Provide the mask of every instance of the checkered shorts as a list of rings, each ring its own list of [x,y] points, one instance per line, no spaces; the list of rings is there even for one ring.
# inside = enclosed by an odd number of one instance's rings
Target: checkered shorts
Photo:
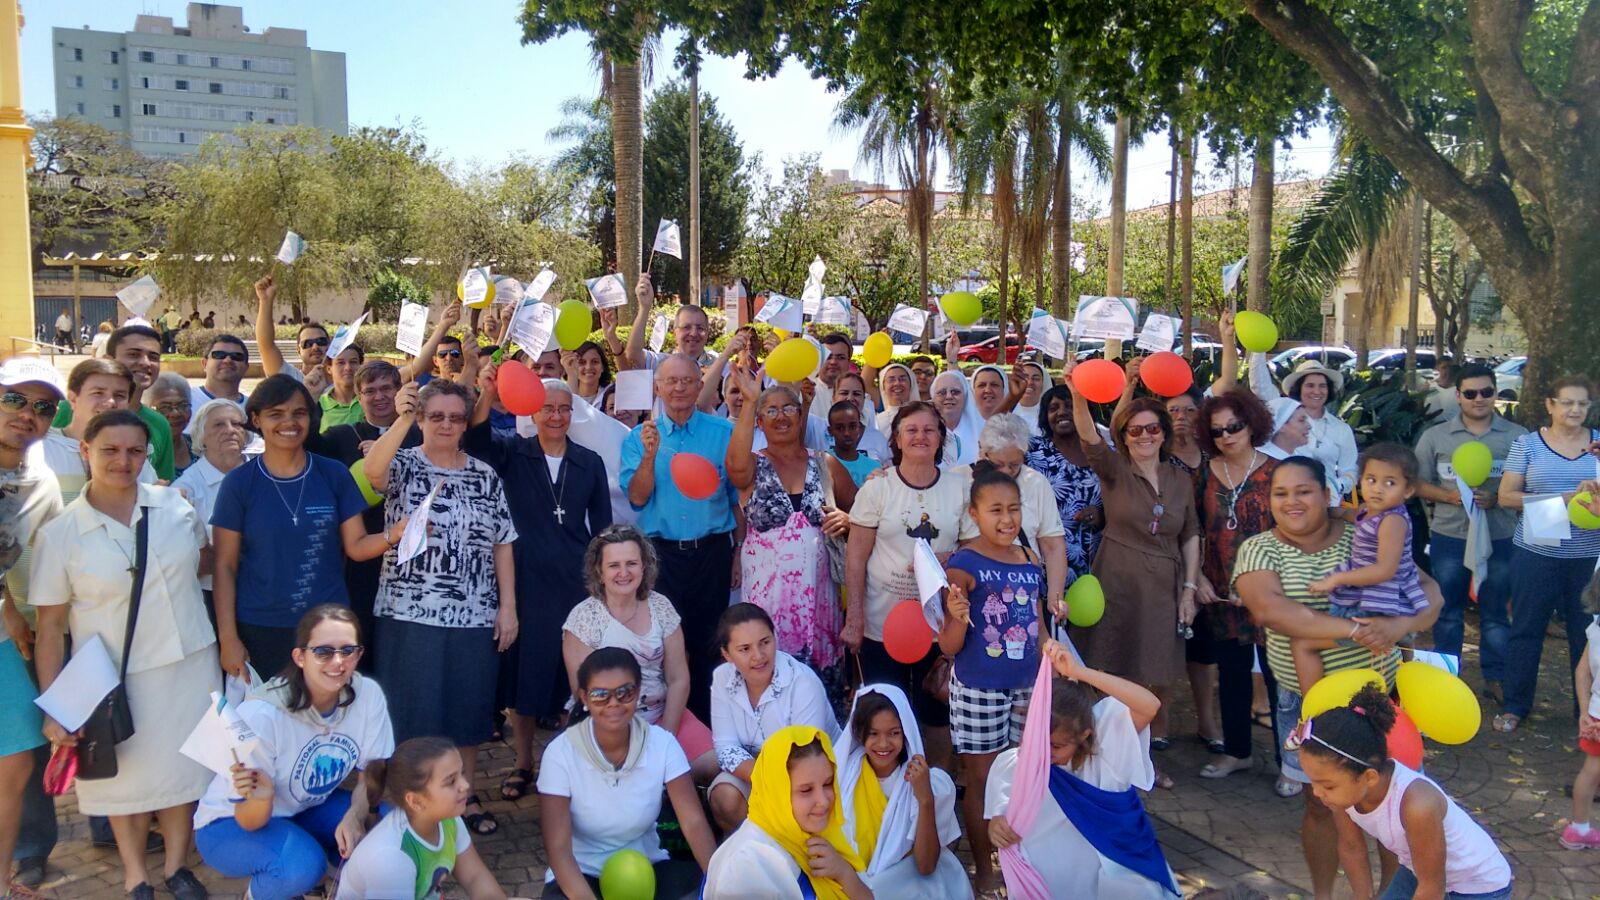
[[[998,690],[968,687],[952,674],[949,697],[951,739],[955,752],[966,754],[997,753],[1020,743],[1026,713],[1032,692],[1031,687]]]

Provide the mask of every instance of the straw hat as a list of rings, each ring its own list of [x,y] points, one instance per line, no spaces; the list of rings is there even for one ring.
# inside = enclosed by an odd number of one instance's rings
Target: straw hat
[[[1324,365],[1313,359],[1303,360],[1282,382],[1282,389],[1285,395],[1292,396],[1296,386],[1306,375],[1320,374],[1326,377],[1334,393],[1343,389],[1343,375],[1339,372]]]

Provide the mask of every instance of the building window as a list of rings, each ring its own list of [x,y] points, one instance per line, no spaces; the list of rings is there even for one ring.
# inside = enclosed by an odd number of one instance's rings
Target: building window
[[[120,80],[117,78],[104,78],[102,82],[103,90],[114,91],[120,90]]]
[[[179,131],[177,134],[178,142],[181,144],[186,143],[186,132]]]
[[[178,53],[176,56],[176,65],[188,65],[188,55],[183,53]]]
[[[252,69],[252,61],[247,58],[241,60],[241,68],[248,71]]]
[[[174,89],[178,91],[189,91],[189,84],[188,80],[178,79],[174,83]]]
[[[209,64],[211,68],[220,68],[220,58],[216,56],[210,56],[209,59]]]
[[[85,103],[79,102],[74,105],[76,114],[81,116],[85,114]]]
[[[82,89],[84,86],[84,81],[83,76],[79,75],[72,76],[72,86],[77,89]]]
[[[223,87],[221,83],[217,82],[209,82],[209,93],[214,94],[223,94]]]
[[[73,48],[73,61],[78,62],[83,62],[83,52],[82,48]]]
[[[109,118],[121,118],[121,105],[107,105],[104,110],[105,116]]]
[[[274,99],[286,100],[289,99],[289,89],[285,86],[279,86],[274,88]]]
[[[270,116],[266,118],[266,124],[276,124],[276,118]]]
[[[138,56],[139,63],[154,63],[154,53],[151,51],[139,51]]]
[[[141,87],[148,90],[151,86],[151,82],[150,78],[146,76],[147,77],[141,77],[140,81],[141,83]]]
[[[146,103],[141,105],[142,115],[149,116],[157,115],[156,109],[156,105],[151,103]]]
[[[105,61],[110,64],[118,64],[120,61],[120,55],[119,51],[114,50],[105,51]]]

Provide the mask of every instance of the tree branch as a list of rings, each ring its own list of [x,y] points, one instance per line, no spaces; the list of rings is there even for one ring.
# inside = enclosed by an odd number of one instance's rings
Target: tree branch
[[[1496,178],[1508,177],[1515,180],[1537,200],[1542,203],[1545,193],[1543,166],[1521,143],[1506,139],[1502,132],[1499,110],[1477,71],[1476,61],[1469,60],[1464,72],[1473,89],[1476,99],[1478,126],[1482,131],[1490,160],[1488,167],[1481,177]]]
[[[1499,110],[1504,144],[1525,146],[1547,166],[1552,164],[1557,142],[1551,141],[1551,123],[1558,120],[1560,106],[1544,95],[1528,75],[1522,60],[1522,44],[1532,4],[1529,0],[1468,0],[1468,17],[1475,71]]]
[[[1590,2],[1579,24],[1574,43],[1574,49],[1564,96],[1568,102],[1581,107],[1592,117],[1600,113],[1600,3]]]

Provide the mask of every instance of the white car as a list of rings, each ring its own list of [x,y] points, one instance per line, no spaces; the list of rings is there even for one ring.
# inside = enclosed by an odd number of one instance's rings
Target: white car
[[[1495,378],[1498,398],[1508,400],[1518,400],[1523,384],[1524,372],[1527,362],[1527,356],[1517,356],[1506,360],[1495,367]]]

